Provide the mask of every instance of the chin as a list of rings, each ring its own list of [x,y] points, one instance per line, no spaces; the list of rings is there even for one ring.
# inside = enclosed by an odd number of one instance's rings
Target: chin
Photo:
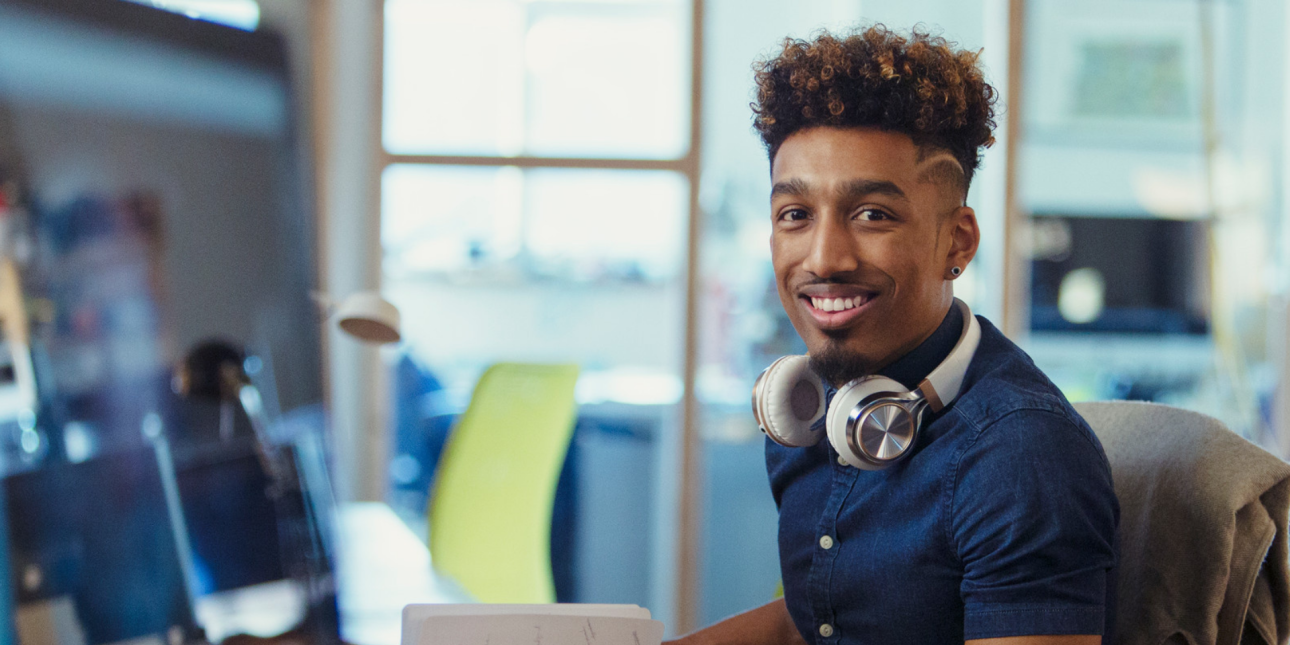
[[[824,380],[837,387],[857,378],[872,374],[877,367],[873,358],[842,343],[829,340],[810,350],[810,363],[813,370]]]

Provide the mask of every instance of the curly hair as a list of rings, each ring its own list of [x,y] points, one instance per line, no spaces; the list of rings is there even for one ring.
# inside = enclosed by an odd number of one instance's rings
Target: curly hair
[[[817,126],[844,127],[867,126],[908,135],[917,146],[947,149],[963,169],[964,193],[980,161],[980,150],[993,144],[995,89],[987,83],[977,63],[979,52],[955,51],[956,45],[916,27],[907,39],[878,24],[839,39],[825,30],[811,41],[787,38],[778,56],[754,64],[758,100],[752,104],[755,125],[773,160],[781,144],[796,131]]]

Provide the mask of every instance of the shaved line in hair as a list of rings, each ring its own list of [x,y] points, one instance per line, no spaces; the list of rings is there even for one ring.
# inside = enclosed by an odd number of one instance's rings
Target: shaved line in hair
[[[917,182],[938,184],[956,190],[963,203],[965,203],[967,190],[965,174],[959,162],[947,153],[931,160],[919,174]]]

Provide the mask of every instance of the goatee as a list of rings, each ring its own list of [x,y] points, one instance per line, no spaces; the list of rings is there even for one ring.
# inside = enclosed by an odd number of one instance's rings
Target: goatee
[[[872,362],[852,351],[846,349],[836,342],[829,342],[822,350],[811,352],[809,356],[809,364],[811,368],[821,379],[837,388],[854,379],[873,374],[874,368]]]

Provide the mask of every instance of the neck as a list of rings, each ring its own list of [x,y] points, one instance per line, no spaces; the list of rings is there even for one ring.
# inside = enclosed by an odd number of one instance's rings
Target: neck
[[[915,387],[950,354],[962,333],[963,327],[966,322],[959,307],[951,305],[938,326],[932,330],[912,349],[875,372],[894,380],[911,389]]]

